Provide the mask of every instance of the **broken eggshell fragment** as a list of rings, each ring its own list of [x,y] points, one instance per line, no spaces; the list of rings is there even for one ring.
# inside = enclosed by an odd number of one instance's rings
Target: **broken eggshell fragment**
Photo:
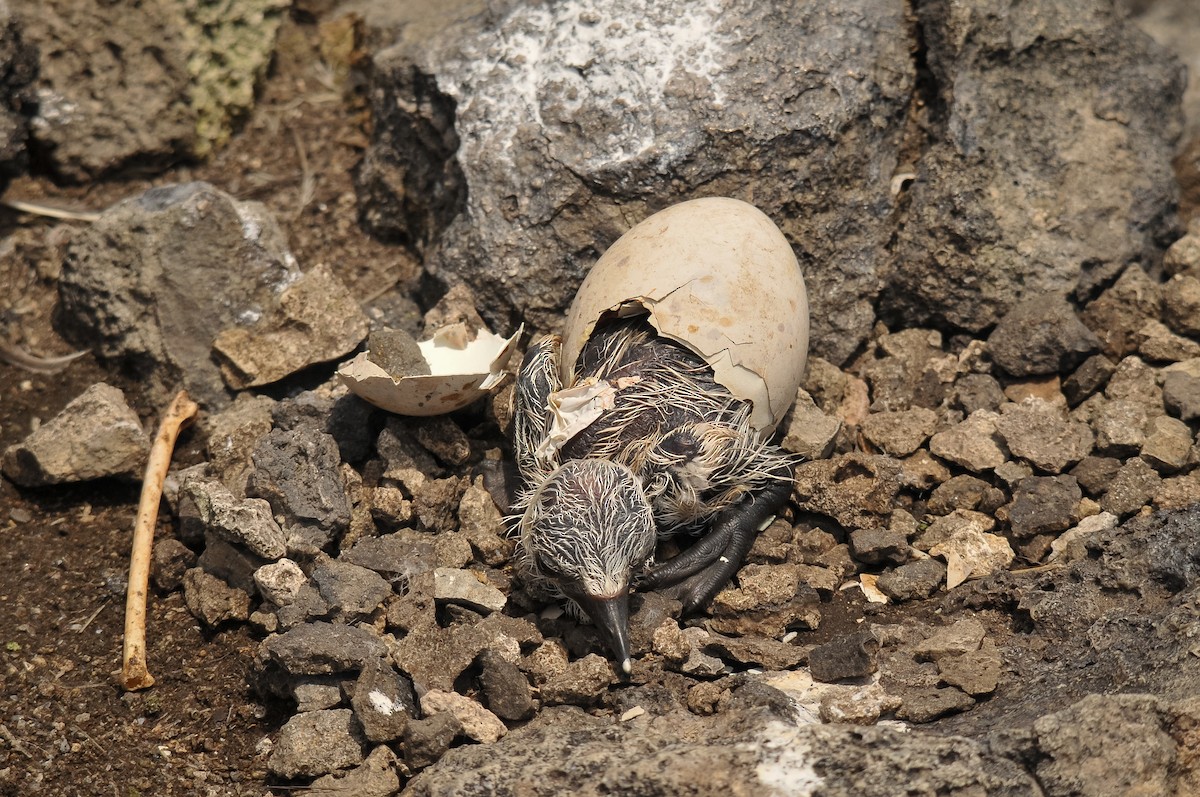
[[[679,342],[701,356],[713,369],[715,379],[736,397],[753,403],[751,421],[764,434],[773,431],[793,402],[804,374],[809,336],[809,316],[806,289],[798,262],[786,237],[764,213],[748,203],[729,198],[705,198],[680,203],[648,217],[620,237],[593,266],[576,295],[567,317],[560,365],[564,384],[570,384],[577,357],[600,319],[645,314],[658,333]]]
[[[479,399],[500,382],[523,330],[523,326],[507,339],[483,329],[471,340],[465,340],[454,325],[417,344],[429,368],[429,374],[391,374],[370,358],[369,352],[363,352],[339,368],[337,375],[350,391],[377,407],[401,415],[424,416],[438,415],[460,409]]]

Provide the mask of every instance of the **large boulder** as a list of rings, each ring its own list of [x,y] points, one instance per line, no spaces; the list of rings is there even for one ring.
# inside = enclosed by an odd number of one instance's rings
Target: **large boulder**
[[[902,319],[947,323],[976,332],[996,323],[1018,299],[1048,294],[1089,296],[1131,262],[1155,263],[1173,228],[1176,189],[1171,166],[1172,148],[1181,130],[1180,98],[1185,79],[1179,63],[1113,9],[1111,0],[1085,0],[1075,3],[1041,0],[1016,5],[992,0],[938,0],[918,5],[932,83],[927,101],[931,138],[918,164],[906,221],[898,236],[886,310]]]
[[[205,155],[228,139],[234,121],[253,107],[255,87],[269,65],[288,0],[226,0],[220,3],[144,0],[132,8],[124,3],[77,2],[73,0],[11,0],[11,5],[22,16],[29,40],[37,42],[41,54],[33,142],[41,162],[63,180],[82,181],[126,168],[165,167],[182,156]]]
[[[570,4],[499,4],[499,9],[450,26],[416,45],[405,41],[375,56],[373,86],[374,138],[357,177],[365,222],[379,235],[408,242],[426,253],[428,268],[446,283],[462,279],[475,288],[493,325],[506,329],[518,316],[543,329],[555,328],[587,269],[603,250],[634,223],[673,202],[704,195],[730,195],[755,203],[782,227],[801,259],[812,293],[816,351],[839,362],[847,358],[870,331],[893,207],[889,184],[896,166],[914,77],[903,1],[857,0],[831,4],[709,3],[586,0]]]
[[[209,409],[222,407],[230,400],[211,350],[214,339],[224,328],[253,323],[276,306],[280,292],[302,275],[280,230],[265,208],[257,203],[241,202],[205,183],[191,183],[152,189],[112,207],[71,241],[66,251],[60,282],[60,324],[66,336],[145,382],[146,396],[154,405],[163,405],[180,386]]]

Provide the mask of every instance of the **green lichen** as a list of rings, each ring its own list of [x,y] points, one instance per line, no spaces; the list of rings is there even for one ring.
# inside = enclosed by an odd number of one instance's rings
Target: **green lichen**
[[[188,23],[192,47],[187,66],[192,79],[191,105],[196,121],[196,139],[193,146],[195,156],[205,157],[228,141],[235,121],[253,108],[256,86],[265,74],[271,60],[277,35],[291,0],[180,0]]]

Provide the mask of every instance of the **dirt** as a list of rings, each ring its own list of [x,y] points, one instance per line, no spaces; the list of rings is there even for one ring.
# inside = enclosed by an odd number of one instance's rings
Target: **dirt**
[[[77,486],[18,491],[10,482],[0,483],[0,795],[263,795],[266,752],[258,743],[281,722],[249,692],[246,675],[256,641],[245,626],[215,633],[204,632],[183,604],[181,592],[150,595],[147,663],[158,684],[147,693],[124,694],[113,677],[120,667],[126,573],[139,484],[112,480]],[[413,281],[417,266],[404,250],[371,240],[359,228],[351,175],[367,139],[368,115],[353,87],[333,86],[330,71],[317,55],[320,38],[317,26],[292,20],[281,34],[279,55],[256,108],[233,142],[208,164],[178,166],[156,177],[64,187],[37,176],[18,179],[5,196],[79,210],[99,210],[154,185],[203,179],[240,198],[264,201],[287,231],[293,253],[306,268],[322,263],[336,264],[341,278],[363,299]],[[0,210],[0,236],[22,242],[14,251],[1,254],[0,337],[40,356],[54,356],[72,351],[52,326],[57,267],[55,243],[65,236],[58,220]],[[151,428],[160,409],[141,405],[137,386],[116,380],[88,355],[58,374],[33,373],[0,361],[0,450],[20,440],[90,385],[103,380],[120,386]],[[201,461],[202,441],[191,431],[180,440],[175,464]],[[169,510],[160,510],[159,539],[172,533]]]

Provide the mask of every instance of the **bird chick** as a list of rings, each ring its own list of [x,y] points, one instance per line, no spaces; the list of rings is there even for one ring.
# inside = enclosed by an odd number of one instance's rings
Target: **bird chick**
[[[526,487],[515,508],[520,512],[519,557],[527,576],[550,583],[579,606],[600,629],[623,672],[631,671],[627,596],[636,579],[639,590],[664,588],[690,612],[705,606],[741,566],[760,528],[786,502],[792,483],[791,457],[762,439],[750,423],[751,406],[714,381],[710,367],[690,350],[657,334],[644,317],[599,324],[580,356],[572,384],[564,391],[558,373],[559,339],[549,335],[531,345],[518,373],[514,419],[514,451]],[[656,539],[682,533],[705,535],[681,555],[651,567]]]
[[[599,459],[569,461],[555,470],[533,493],[520,523],[520,545],[528,570],[553,581],[565,596],[574,601],[603,632],[618,664],[626,674],[631,671],[628,625],[628,599],[631,573],[641,570],[654,553],[656,534],[652,510],[635,475],[627,466]]]

